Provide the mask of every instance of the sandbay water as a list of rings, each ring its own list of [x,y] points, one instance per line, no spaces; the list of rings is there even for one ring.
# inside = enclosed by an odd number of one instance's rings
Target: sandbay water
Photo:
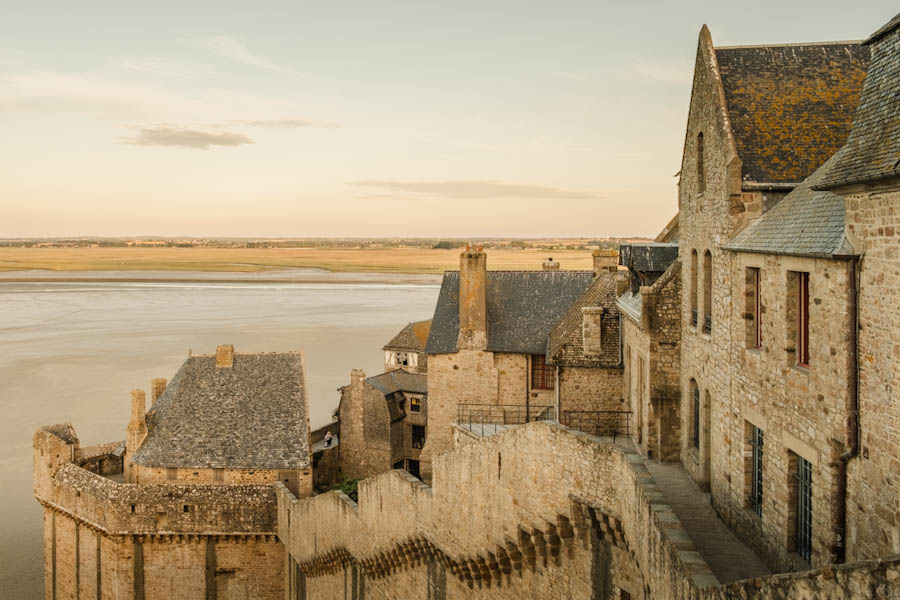
[[[129,391],[134,388],[148,389],[152,377],[172,377],[188,353],[211,353],[219,343],[233,343],[238,352],[304,350],[313,428],[327,423],[338,400],[337,387],[348,383],[352,367],[374,375],[383,369],[383,346],[406,322],[430,318],[438,294],[439,279],[432,276],[403,276],[368,274],[352,277],[319,272],[314,281],[292,272],[283,277],[242,275],[227,283],[208,282],[203,276],[176,276],[160,281],[129,281],[130,272],[103,278],[72,275],[73,282],[0,281],[0,501],[0,597],[40,598],[43,588],[42,523],[40,507],[31,495],[32,431],[43,424],[73,422],[83,445],[123,439],[129,415]]]

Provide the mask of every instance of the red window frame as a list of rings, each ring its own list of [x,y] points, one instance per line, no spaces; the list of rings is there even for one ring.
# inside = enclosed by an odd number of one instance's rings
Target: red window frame
[[[553,367],[546,364],[546,359],[544,355],[532,355],[531,360],[531,384],[532,389],[540,389],[551,390],[555,388],[555,379]]]

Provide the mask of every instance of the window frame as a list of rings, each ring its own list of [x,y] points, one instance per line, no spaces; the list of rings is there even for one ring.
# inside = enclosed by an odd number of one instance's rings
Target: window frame
[[[426,439],[426,427],[423,425],[412,424],[410,434],[410,444],[413,449],[423,449]],[[421,435],[416,434],[420,431]]]
[[[751,435],[750,439],[751,453],[751,480],[750,499],[750,508],[756,515],[762,517],[762,506],[764,495],[763,489],[764,481],[763,476],[764,434],[763,430],[751,424]]]
[[[802,271],[798,272],[797,307],[797,322],[796,326],[797,332],[797,365],[802,367],[809,368],[810,364],[809,343],[809,287],[810,273]]]
[[[546,358],[544,355],[536,354],[530,357],[530,372],[531,389],[538,390],[555,390],[555,377],[554,368],[546,363]]]

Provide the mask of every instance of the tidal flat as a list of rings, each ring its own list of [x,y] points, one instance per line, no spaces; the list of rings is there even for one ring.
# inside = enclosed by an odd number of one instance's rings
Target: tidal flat
[[[93,281],[89,274],[70,282],[15,282],[0,280],[0,481],[3,487],[0,516],[0,596],[12,598],[42,598],[43,583],[42,524],[40,507],[32,497],[32,435],[37,426],[72,421],[83,445],[123,439],[129,416],[129,391],[135,388],[148,389],[151,377],[172,378],[188,353],[213,353],[217,344],[233,343],[237,352],[304,350],[312,428],[328,423],[339,398],[337,388],[348,383],[351,368],[362,368],[370,375],[383,371],[383,345],[408,322],[431,318],[440,285],[436,276],[413,278],[369,274],[362,278],[341,274],[317,273],[315,282],[291,283],[273,282],[271,274],[242,275],[239,280],[221,284],[194,277],[181,281]]]

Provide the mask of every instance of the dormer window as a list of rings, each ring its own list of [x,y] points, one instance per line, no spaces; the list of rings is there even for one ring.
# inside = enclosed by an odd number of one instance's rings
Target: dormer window
[[[698,191],[700,193],[704,193],[706,185],[705,179],[704,148],[703,133],[699,132],[697,138],[697,169]]]

